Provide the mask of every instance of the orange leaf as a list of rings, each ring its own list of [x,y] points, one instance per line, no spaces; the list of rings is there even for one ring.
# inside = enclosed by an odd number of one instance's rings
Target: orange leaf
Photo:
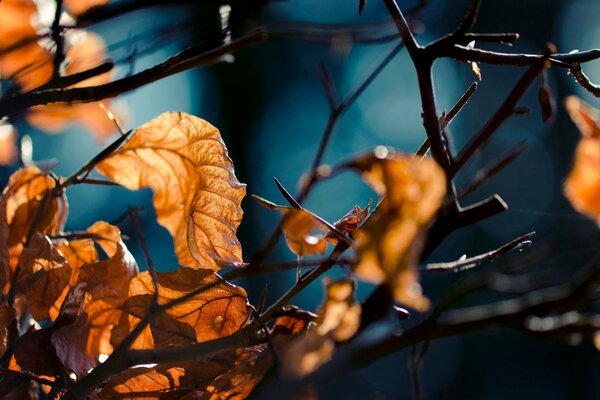
[[[576,210],[595,220],[600,226],[600,117],[598,111],[577,98],[572,96],[566,99],[566,107],[569,114],[581,132],[582,136],[576,148],[573,166],[564,184],[564,193]]]
[[[65,8],[70,14],[75,15],[80,15],[93,8],[101,6],[106,4],[111,0],[64,0],[63,3]]]
[[[46,328],[29,332],[22,336],[17,343],[14,350],[14,356],[20,368],[38,375],[55,376],[62,374],[65,368],[69,371],[73,371],[79,374],[83,373],[93,365],[89,363],[82,367],[81,363],[82,359],[70,345],[70,342],[65,343],[60,340],[60,336],[56,338],[54,336],[56,332],[63,328],[69,329],[76,320],[81,310],[81,305],[85,294],[81,284],[71,290],[67,296],[56,319],[52,325]]]
[[[27,248],[22,251],[19,260],[21,271],[18,276],[17,285],[18,289],[25,297],[32,315],[38,322],[50,318],[50,309],[67,286],[71,276],[71,268],[67,263],[65,257],[55,248],[47,237],[38,232],[33,237]]]
[[[16,267],[18,258],[29,232],[33,233],[38,232],[46,234],[55,234],[62,231],[68,214],[68,204],[64,192],[55,196],[52,192],[56,185],[55,180],[35,167],[27,167],[17,171],[11,175],[2,195],[2,201],[3,205],[0,209],[4,208],[6,215],[6,221],[9,227],[9,232],[7,241],[10,257],[9,265],[13,272]],[[38,213],[39,207],[43,208]],[[35,222],[35,227],[30,226]]]
[[[174,239],[176,252],[180,264],[196,268],[211,268],[215,270],[227,265],[240,265],[242,261],[241,246],[236,236],[236,230],[241,221],[243,213],[240,204],[246,192],[245,185],[239,183],[234,174],[233,166],[218,130],[206,121],[188,114],[171,112],[163,114],[140,127],[123,147],[98,165],[99,172],[130,190],[137,190],[144,187],[151,187],[154,192],[154,205],[156,209],[158,222],[170,232]]]
[[[441,204],[446,192],[446,184],[444,172],[430,157],[420,160],[408,155],[394,155],[385,158],[369,157],[357,161],[355,165],[363,174],[368,183],[377,191],[385,195],[380,204],[363,226],[355,232],[357,261],[353,268],[359,278],[378,284],[385,282],[392,288],[397,301],[421,311],[428,309],[429,302],[421,293],[416,266],[422,249],[424,233]]]
[[[281,366],[283,375],[289,377],[299,377],[308,374],[329,360],[335,349],[335,342],[349,340],[356,332],[360,324],[361,305],[354,299],[354,292],[355,286],[353,281],[347,278],[336,280],[326,280],[327,297],[319,312],[314,326],[310,328],[306,334],[297,334],[289,338],[278,336],[272,339],[281,358]]]
[[[158,273],[159,291],[158,298],[159,304],[165,304],[205,285],[213,285],[210,288],[167,310],[152,321],[149,328],[152,335],[154,346],[159,347],[164,347],[170,344],[177,344],[206,341],[230,335],[240,329],[245,323],[249,315],[246,292],[242,289],[228,283],[209,270],[196,270],[185,268],[181,268],[172,272],[164,273]],[[131,282],[129,293],[130,296],[121,307],[127,314],[138,319],[143,318],[147,313],[151,304],[154,291],[154,286],[149,272],[143,272]],[[149,339],[146,344],[150,343]]]
[[[306,255],[323,254],[326,250],[326,246],[327,242],[323,236],[315,232],[318,231],[322,233],[329,231],[329,229],[326,225],[316,219],[309,213],[301,209],[292,208],[284,211],[284,217],[282,225],[282,229],[287,243],[290,250],[300,257]]]
[[[353,281],[347,278],[336,280],[326,279],[325,282],[327,292],[327,296],[326,300],[318,314],[319,316],[316,322],[316,333],[322,336],[331,334],[332,338],[338,341],[345,341],[351,338],[356,332],[360,325],[361,306],[354,297],[355,285]]]
[[[22,90],[29,90],[46,82],[51,78],[53,70],[51,54],[37,43],[38,35],[32,23],[37,16],[37,8],[33,0],[2,0],[0,4],[0,74],[4,80],[14,78],[20,85]]]
[[[62,131],[74,121],[81,123],[99,140],[105,139],[114,133],[116,129],[114,122],[109,117],[106,110],[101,107],[99,102],[92,103],[62,104],[53,104],[29,108],[27,119],[30,124],[50,133],[57,133]],[[107,59],[107,50],[103,39],[98,35],[92,32],[78,32],[79,34],[74,42],[69,44],[66,55],[67,66],[65,70],[65,75],[70,75],[90,69],[99,65]],[[75,84],[70,87],[84,87],[101,85],[107,83],[111,80],[111,73],[105,73]]]
[[[135,260],[119,236],[118,242],[110,242],[104,249],[116,249],[110,258],[91,264],[87,264],[81,267],[79,273],[79,283],[86,283],[86,291],[90,293],[94,300],[101,300],[116,307],[120,305],[128,297],[128,293],[130,282],[138,275],[138,267]],[[89,228],[92,230],[100,224],[107,224],[100,222]],[[118,232],[118,228],[113,226],[112,229]]]

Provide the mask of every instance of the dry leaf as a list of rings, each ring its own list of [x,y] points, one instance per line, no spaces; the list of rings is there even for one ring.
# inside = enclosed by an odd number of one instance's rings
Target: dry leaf
[[[347,278],[336,280],[327,279],[325,282],[327,293],[327,297],[325,302],[318,314],[319,316],[316,322],[316,333],[322,336],[330,335],[336,342],[345,341],[351,338],[356,332],[360,325],[361,306],[354,297],[355,285],[353,281]]]
[[[236,230],[241,221],[243,213],[240,204],[246,192],[245,185],[239,183],[234,174],[233,166],[218,130],[206,121],[188,114],[171,112],[163,114],[140,127],[125,145],[98,165],[99,172],[130,190],[137,190],[144,187],[151,187],[154,192],[154,205],[156,209],[158,222],[170,232],[174,239],[176,252],[180,264],[196,268],[209,268],[216,269],[228,265],[240,265],[242,261],[241,246],[236,236]]]
[[[336,228],[347,235],[351,235],[365,219],[370,211],[370,208],[372,204],[372,198],[364,209],[362,209],[358,206],[356,206],[349,212],[333,224]],[[329,231],[325,237],[328,242],[335,244],[338,244],[339,238],[336,234],[331,231]]]
[[[8,123],[0,119],[0,165],[11,165],[15,163],[17,159],[18,151],[16,142],[18,137],[16,129]]]
[[[73,122],[77,121],[84,126],[101,142],[116,132],[116,125],[109,117],[104,107],[108,107],[109,102],[92,102],[94,103],[54,104],[33,107],[29,109],[27,119],[30,124],[50,133],[57,133],[62,131]],[[80,32],[73,43],[67,43],[66,62],[65,75],[71,75],[98,66],[108,58],[106,45],[100,36],[92,32]],[[110,82],[112,73],[108,72],[77,83],[71,88],[95,86]]]
[[[245,291],[224,281],[210,270],[180,268],[172,272],[158,274],[159,291],[158,300],[160,304],[165,304],[205,285],[213,286],[182,303],[170,308],[153,320],[147,330],[152,334],[141,341],[136,342],[139,347],[165,347],[171,344],[177,344],[206,341],[233,334],[245,324],[249,314],[249,310]],[[126,325],[131,329],[137,321],[145,316],[151,304],[154,291],[153,281],[149,272],[143,272],[131,282],[128,300],[120,307],[127,315],[127,319],[121,317],[120,325]]]
[[[566,99],[566,107],[569,114],[581,132],[582,136],[576,148],[573,166],[564,184],[564,193],[576,210],[595,220],[600,226],[600,119],[598,111],[577,98],[572,96]]]
[[[116,307],[122,304],[129,296],[128,292],[130,283],[138,274],[138,267],[135,260],[119,236],[119,240],[116,244],[115,251],[110,258],[91,264],[86,264],[80,268],[78,282],[86,284],[86,291],[90,293],[94,300],[101,300]],[[111,248],[116,243],[109,241]],[[118,232],[118,228],[112,226],[112,229]],[[99,223],[98,223],[89,229],[94,229]]]
[[[64,0],[63,4],[66,10],[71,14],[76,16],[84,13],[93,8],[102,6],[108,3],[111,0]]]
[[[422,311],[428,308],[429,302],[421,293],[416,266],[419,260],[425,231],[441,204],[446,191],[446,182],[444,172],[431,158],[418,159],[407,155],[394,155],[381,158],[371,156],[357,161],[355,165],[375,190],[379,190],[384,197],[377,209],[355,234],[358,261],[354,266],[354,271],[359,278],[378,284],[386,282],[393,290],[395,298],[398,302]]]
[[[310,324],[317,320],[318,315],[301,309],[296,306],[290,305],[286,305],[277,318],[271,331],[271,336],[297,334],[308,328]]]
[[[15,318],[15,312],[13,308],[9,306],[5,298],[3,297],[0,304],[0,356],[3,355],[6,349],[8,333],[9,329]]]
[[[305,334],[298,333],[290,338],[279,336],[272,338],[281,360],[282,375],[289,377],[299,377],[307,375],[329,360],[335,349],[336,342],[345,341],[351,338],[359,328],[360,324],[361,307],[354,297],[355,286],[353,281],[347,278],[336,280],[325,280],[327,297],[319,312],[314,326]]]
[[[326,225],[319,221],[313,216],[304,210],[292,208],[284,211],[284,217],[282,225],[282,229],[287,243],[290,250],[300,257],[308,255],[323,254],[326,250],[326,241],[324,235],[329,229]]]
[[[17,285],[18,290],[25,296],[31,314],[38,322],[50,318],[49,310],[61,295],[68,284],[71,276],[71,267],[67,264],[66,259],[52,244],[47,237],[38,232],[32,238],[27,248],[22,251],[19,260],[21,271],[18,276]]]
[[[271,351],[264,345],[260,345],[250,348],[240,349],[234,352],[235,361],[233,363],[229,362],[230,368],[219,376],[202,391],[209,393],[208,400],[223,400],[244,399],[250,396],[253,390],[260,382],[272,366],[273,362]]]
[[[227,369],[226,367],[215,362],[207,361],[201,363],[191,362],[185,362],[164,364],[154,367],[139,367],[130,369],[123,373],[114,376],[105,383],[96,398],[106,400],[127,398],[127,393],[136,398],[153,399],[178,398],[201,388]]]
[[[51,78],[53,70],[51,54],[37,43],[38,35],[32,21],[37,17],[37,8],[33,0],[2,0],[0,4],[0,74],[4,80],[11,78],[15,79],[24,91],[32,89],[46,82]]]
[[[81,310],[81,306],[85,293],[81,285],[77,285],[69,293],[54,323],[47,328],[31,331],[22,336],[16,344],[14,351],[15,360],[20,368],[38,375],[53,376],[59,376],[65,369],[78,373],[82,373],[81,359],[74,349],[70,347],[71,343],[55,340],[54,336],[56,332],[63,328],[68,329],[76,320]],[[90,364],[84,367],[89,368]]]
[[[38,232],[45,234],[55,234],[61,232],[65,224],[68,212],[68,203],[64,192],[55,196],[51,193],[56,185],[55,180],[35,167],[27,167],[17,171],[10,176],[8,184],[3,191],[0,211],[5,210],[6,219],[9,229],[7,243],[9,250],[9,264],[12,272],[16,268],[17,262],[28,234]],[[43,207],[36,218],[36,214],[39,207]],[[35,227],[30,226],[35,222]]]

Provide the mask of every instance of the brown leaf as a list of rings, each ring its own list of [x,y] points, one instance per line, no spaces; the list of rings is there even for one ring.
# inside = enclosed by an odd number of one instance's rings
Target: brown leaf
[[[101,300],[116,307],[122,304],[124,300],[128,298],[129,285],[132,279],[138,275],[138,267],[135,260],[119,236],[116,244],[110,240],[99,240],[101,246],[110,253],[114,252],[110,258],[91,264],[87,264],[81,267],[79,273],[79,282],[86,283],[86,291],[90,293],[94,300]],[[94,224],[91,230],[99,226],[107,227],[103,222]],[[110,229],[120,233],[117,227],[112,226]]]
[[[37,8],[33,0],[2,0],[0,4],[0,74],[4,80],[14,78],[24,91],[32,89],[46,82],[51,78],[53,70],[51,54],[37,42],[38,36],[36,30],[32,23],[37,17]]]
[[[321,307],[315,322],[306,333],[297,333],[293,336],[287,337],[280,335],[272,339],[277,352],[281,359],[281,371],[284,376],[291,377],[300,377],[310,373],[329,360],[335,349],[336,342],[345,341],[351,338],[359,328],[360,322],[361,307],[354,297],[355,286],[353,281],[347,278],[336,280],[325,280],[327,295],[325,302]]]
[[[65,343],[53,337],[56,332],[64,328],[68,329],[76,320],[81,310],[81,306],[85,292],[80,284],[69,292],[57,318],[51,326],[43,329],[30,331],[21,337],[14,348],[14,356],[18,366],[22,369],[38,375],[53,376],[59,376],[66,369],[77,373],[81,373],[80,359],[74,348],[70,347],[71,343]]]
[[[63,4],[66,10],[71,14],[76,16],[80,15],[93,8],[102,6],[106,4],[111,0],[64,0]]]
[[[372,198],[364,209],[362,209],[358,206],[356,206],[349,212],[340,219],[333,224],[339,230],[349,235],[351,235],[357,228],[365,219],[370,211],[372,203]],[[325,237],[327,241],[333,244],[338,244],[339,238],[336,234],[331,231],[329,231]]]
[[[162,347],[177,343],[202,342],[230,335],[240,329],[245,323],[249,315],[246,293],[243,289],[232,285],[223,280],[210,270],[180,268],[172,272],[158,273],[159,291],[158,300],[160,304],[165,304],[182,296],[202,286],[209,285],[214,285],[182,303],[170,308],[152,321],[149,328],[154,346]],[[129,292],[130,296],[121,308],[130,316],[139,319],[143,318],[147,313],[151,304],[154,291],[154,286],[149,272],[143,272],[131,282]],[[147,336],[144,342],[138,342],[139,346],[148,346],[151,342]],[[128,324],[131,329],[136,321],[129,319],[129,321],[119,321],[123,324]]]
[[[100,141],[110,137],[116,130],[116,125],[110,118],[105,108],[110,106],[108,102],[93,102],[95,103],[53,104],[29,108],[27,119],[30,124],[50,133],[59,133],[75,121],[83,125]],[[106,45],[101,37],[93,32],[85,31],[79,31],[74,42],[67,42],[68,46],[66,56],[67,65],[65,69],[65,75],[70,75],[90,69],[99,65],[108,58]],[[111,79],[111,73],[107,72],[71,86],[71,88],[96,86],[108,83]]]
[[[360,325],[361,306],[354,297],[355,283],[346,277],[338,280],[325,279],[325,283],[327,292],[327,296],[326,300],[318,314],[319,316],[316,322],[316,333],[322,336],[330,335],[335,341],[345,341],[351,338],[356,332]]]
[[[261,345],[250,348],[240,349],[235,352],[235,360],[228,370],[219,376],[203,390],[210,395],[207,399],[214,400],[223,400],[244,399],[248,397],[252,391],[260,382],[272,366],[273,362],[271,351],[267,349],[265,345]]]
[[[18,151],[16,142],[18,137],[16,129],[11,125],[1,120],[0,121],[0,165],[13,165],[17,160]]]
[[[358,261],[354,266],[354,271],[359,278],[378,284],[386,282],[392,288],[397,301],[421,311],[428,308],[429,302],[421,293],[416,266],[422,249],[424,233],[441,204],[446,191],[446,182],[443,170],[430,158],[419,159],[406,155],[394,155],[381,158],[375,157],[359,160],[356,164],[373,188],[385,195],[380,204],[367,221],[354,233]]]
[[[598,111],[574,96],[567,98],[565,105],[570,116],[580,130],[582,137],[578,143],[572,168],[565,181],[563,189],[566,196],[577,211],[584,214],[594,220],[600,227],[600,119]]]
[[[163,114],[140,127],[125,145],[98,166],[99,172],[132,191],[151,186],[154,192],[154,205],[156,209],[158,222],[170,232],[174,239],[176,251],[180,264],[196,268],[211,268],[215,270],[227,265],[240,265],[242,261],[241,246],[235,234],[243,213],[240,204],[246,192],[245,185],[239,183],[234,174],[233,166],[218,130],[206,121],[188,114],[171,112]]]
[[[277,318],[271,332],[271,336],[284,335],[289,335],[299,333],[308,328],[310,324],[314,322],[317,318],[317,315],[301,309],[296,306],[290,305],[286,305]]]
[[[550,122],[554,119],[556,104],[555,106],[555,101],[551,91],[550,86],[545,83],[545,84],[540,87],[538,91],[538,98],[541,110],[542,118],[543,122]]]
[[[322,254],[326,251],[327,242],[324,237],[325,232],[329,231],[328,227],[304,210],[292,208],[284,211],[284,218],[282,224],[282,228],[286,241],[290,250],[300,257],[307,255]]]
[[[24,294],[32,316],[38,321],[50,318],[50,309],[67,286],[71,276],[71,268],[66,261],[65,257],[55,248],[47,237],[37,232],[32,238],[27,248],[22,251],[19,260],[21,271],[18,276],[17,285],[18,290]]]
[[[3,355],[6,349],[8,333],[9,329],[15,318],[15,312],[13,308],[8,305],[8,303],[4,297],[2,297],[0,305],[0,356]]]
[[[128,394],[135,398],[154,399],[177,399],[186,394],[196,391],[212,381],[216,377],[227,370],[227,367],[216,362],[206,361],[201,363],[193,362],[167,363],[154,367],[139,367],[130,369],[123,373],[114,376],[105,383],[102,389],[97,395],[97,399],[126,399]]]
[[[7,242],[9,250],[9,264],[11,271],[15,270],[19,256],[29,233],[40,232],[44,234],[55,234],[62,231],[68,214],[68,203],[64,193],[55,196],[51,193],[57,184],[52,178],[35,167],[25,167],[13,173],[9,179],[8,185],[4,188],[0,210],[4,209],[9,230]],[[40,207],[40,213],[36,216]],[[34,227],[30,226],[35,223]]]

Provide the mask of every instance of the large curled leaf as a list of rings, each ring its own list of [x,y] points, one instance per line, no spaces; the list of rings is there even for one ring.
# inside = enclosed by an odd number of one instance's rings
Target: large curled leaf
[[[422,295],[416,266],[419,260],[423,244],[423,236],[428,226],[441,204],[446,192],[446,182],[443,170],[430,158],[419,159],[406,155],[370,156],[357,160],[354,166],[361,171],[366,181],[378,192],[384,196],[380,204],[363,226],[355,231],[357,262],[354,266],[355,273],[362,279],[375,283],[387,283],[391,288],[397,301],[418,310],[425,310],[429,304],[428,300]]]
[[[159,286],[158,300],[161,305],[181,297],[202,286],[211,285],[211,287],[170,308],[153,320],[146,332],[143,340],[138,340],[134,347],[140,348],[155,347],[165,347],[170,345],[205,341],[230,335],[242,327],[249,315],[246,292],[242,289],[228,283],[209,270],[181,268],[171,272],[157,274]],[[154,286],[149,272],[143,272],[131,282],[128,298],[121,308],[125,313],[121,318],[119,329],[127,328],[123,334],[127,334],[129,330],[135,326],[137,321],[147,314],[153,298]]]
[[[64,193],[54,195],[53,190],[56,185],[55,180],[35,167],[26,167],[12,174],[7,185],[4,189],[0,203],[0,212],[4,213],[0,219],[0,262],[4,271],[6,271],[4,254],[7,246],[9,254],[8,263],[11,271],[15,270],[19,256],[27,239],[28,234],[38,232],[45,234],[55,234],[62,231],[68,214],[68,203]],[[6,235],[6,225],[8,225],[8,235]]]
[[[190,114],[170,112],[161,115],[138,128],[126,144],[98,165],[99,172],[130,190],[137,190],[144,187],[151,187],[154,192],[154,203],[158,222],[168,230],[174,238],[175,248],[180,264],[196,268],[211,268],[216,270],[225,265],[238,265],[242,263],[241,246],[236,236],[236,230],[241,221],[243,213],[240,204],[246,192],[245,186],[238,181],[234,174],[234,168],[218,130],[207,122]]]
[[[573,166],[564,184],[564,193],[575,209],[593,219],[600,225],[600,112],[575,97],[569,97],[565,103],[568,112],[580,131],[582,136],[577,146]]]

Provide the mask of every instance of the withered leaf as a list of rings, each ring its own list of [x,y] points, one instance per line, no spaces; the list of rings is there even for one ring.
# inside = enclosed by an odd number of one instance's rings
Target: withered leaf
[[[326,250],[327,241],[325,239],[324,234],[328,231],[328,227],[309,213],[302,209],[291,208],[284,210],[284,218],[281,226],[283,231],[286,242],[291,251],[300,257],[308,255],[323,254]]]
[[[64,0],[63,4],[66,10],[71,14],[76,16],[80,15],[93,8],[101,6],[106,4],[111,0]]]
[[[225,265],[240,265],[242,261],[241,246],[236,236],[236,230],[241,221],[243,212],[240,204],[246,192],[245,186],[238,181],[234,174],[233,165],[218,130],[207,122],[190,114],[170,112],[163,114],[138,128],[126,144],[116,152],[98,165],[99,172],[130,190],[137,190],[144,187],[151,187],[154,192],[154,203],[158,222],[170,232],[174,239],[176,252],[180,264],[196,268],[211,268],[216,270]]]
[[[82,285],[78,285],[69,292],[54,323],[48,327],[43,329],[30,331],[21,337],[15,346],[14,353],[15,360],[20,368],[38,375],[59,376],[65,369],[79,373],[85,372],[86,368],[82,370],[80,354],[76,353],[69,343],[61,342],[60,337],[54,338],[55,334],[62,329],[68,329],[76,320],[81,310],[82,303],[85,293]],[[84,365],[88,369],[93,365]]]
[[[64,228],[68,212],[68,203],[64,193],[54,195],[53,190],[56,185],[55,180],[35,167],[25,167],[12,174],[7,185],[4,189],[0,206],[0,211],[4,211],[5,215],[0,220],[0,224],[4,223],[4,217],[9,229],[7,241],[9,252],[9,264],[11,272],[15,270],[19,256],[29,233],[40,232],[44,234],[56,234]]]
[[[86,291],[90,293],[94,300],[101,300],[116,307],[120,305],[128,296],[129,286],[130,282],[138,273],[138,265],[118,234],[118,240],[116,243],[109,240],[100,240],[99,243],[109,254],[112,253],[110,258],[91,264],[86,264],[80,268],[78,282],[86,283]],[[92,231],[99,226],[105,227],[109,224],[99,222],[89,229]],[[119,229],[113,226],[110,229],[120,234]]]
[[[582,137],[578,143],[572,168],[564,184],[564,193],[575,209],[596,221],[600,226],[600,119],[598,111],[574,96],[567,98],[565,105],[570,116],[580,130]]]
[[[32,223],[37,209],[41,204],[45,207],[37,221],[37,225],[32,231],[37,231],[47,234],[54,234],[62,231],[68,212],[68,203],[63,193],[52,197],[50,193],[57,183],[48,174],[41,171],[36,167],[30,166],[21,169],[12,174],[7,185],[4,190],[2,196],[6,203],[6,216],[10,229],[9,239],[8,243],[11,247],[24,241]],[[44,198],[47,194],[50,198],[44,202]]]
[[[209,285],[212,286],[182,303],[168,309],[162,315],[152,321],[148,329],[151,334],[152,341],[146,336],[145,343],[140,341],[136,344],[144,347],[153,344],[158,347],[189,342],[201,342],[230,335],[244,325],[249,315],[246,293],[242,288],[231,285],[209,270],[199,269],[180,268],[172,272],[157,273],[159,286],[158,300],[161,305],[179,298],[200,287]],[[151,304],[154,291],[153,281],[149,272],[143,272],[131,282],[128,298],[121,308],[128,316],[140,319],[146,315]],[[131,319],[124,321],[122,316],[120,324],[128,324],[131,329],[134,325]]]
[[[109,102],[100,102],[65,104],[53,104],[31,107],[28,112],[27,119],[30,124],[50,133],[58,133],[62,131],[73,122],[78,122],[86,128],[100,141],[112,135],[117,130],[114,121],[110,118],[105,108],[110,107]],[[99,65],[107,59],[107,48],[102,38],[95,33],[78,31],[74,41],[67,41],[66,62],[65,75],[70,75],[90,69]],[[95,86],[107,83],[111,80],[111,73],[107,72],[78,83],[70,87],[84,87]]]
[[[329,279],[325,280],[327,295],[325,302],[319,311],[316,323],[316,333],[322,336],[330,334],[335,341],[345,341],[351,338],[356,332],[360,325],[361,306],[354,297],[355,285],[353,281],[347,278],[336,280]]]
[[[201,363],[189,362],[171,363],[159,365],[155,367],[139,367],[130,369],[109,379],[97,395],[97,399],[119,399],[128,398],[128,395],[137,398],[141,397],[148,399],[180,398],[184,395],[201,389],[219,375],[226,371],[227,367],[216,362],[206,361]]]
[[[310,373],[329,360],[335,349],[336,342],[348,340],[355,334],[360,325],[361,306],[354,298],[355,285],[353,281],[347,278],[336,280],[325,280],[327,295],[326,300],[320,309],[315,323],[306,334],[297,334],[289,338],[284,337],[280,335],[273,338],[273,342],[281,359],[281,366],[283,375],[289,377],[300,377]]]
[[[301,332],[308,328],[310,324],[314,322],[318,318],[316,314],[304,310],[292,305],[286,305],[277,318],[271,331],[271,335],[274,336],[283,334],[284,335],[296,334]]]
[[[25,295],[32,316],[39,321],[50,318],[50,309],[61,295],[69,283],[71,275],[71,268],[64,257],[45,235],[37,232],[32,238],[27,248],[22,251],[19,260],[21,271],[18,277],[17,284],[18,291]]]
[[[0,74],[3,80],[14,79],[20,86],[22,90],[29,90],[46,82],[51,78],[53,70],[51,54],[38,43],[38,35],[35,28],[32,24],[37,16],[37,8],[33,0],[2,0],[0,4]]]
[[[335,227],[346,234],[351,235],[357,228],[363,222],[370,211],[370,208],[372,204],[372,198],[364,209],[362,209],[358,206],[356,206],[349,212],[333,224]],[[335,244],[339,243],[339,237],[333,232],[329,231],[325,237],[328,242]]]
[[[393,290],[395,299],[401,303],[421,311],[428,308],[429,302],[422,294],[418,280],[417,265],[423,245],[423,236],[428,226],[441,204],[446,192],[446,182],[443,170],[430,158],[417,159],[411,156],[398,154],[385,157],[370,156],[355,163],[369,184],[384,196],[380,204],[370,217],[354,234],[358,259],[353,268],[359,278],[375,283],[387,283]]]
[[[204,391],[208,394],[207,398],[210,400],[220,400],[243,399],[247,398],[255,387],[263,378],[272,366],[273,362],[271,351],[263,345],[259,345],[254,347],[236,350],[232,355],[234,359],[233,363],[229,362],[225,364],[230,366],[230,368],[205,387]]]

